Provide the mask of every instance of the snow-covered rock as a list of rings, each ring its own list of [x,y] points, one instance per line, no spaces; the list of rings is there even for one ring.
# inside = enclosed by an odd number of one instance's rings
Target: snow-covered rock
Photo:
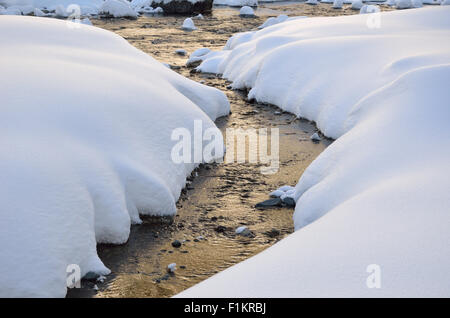
[[[336,139],[302,174],[295,190],[296,206],[294,216],[295,233],[257,255],[220,273],[181,293],[180,297],[450,297],[450,219],[450,180],[447,173],[450,169],[450,91],[447,86],[450,81],[450,7],[435,6],[424,9],[401,10],[380,12],[383,28],[367,28],[365,15],[358,15],[288,21],[253,33],[246,41],[230,47],[217,66],[216,72],[233,81],[235,87],[250,88],[249,98],[268,103],[314,121],[324,134]],[[374,283],[378,272],[381,278],[379,288]],[[241,281],[247,282],[238,289],[233,287]]]
[[[137,12],[131,7],[130,3],[126,0],[105,0],[105,2],[100,6],[99,13],[103,15],[111,16],[117,18],[123,17],[128,18],[137,18]]]
[[[258,0],[214,0],[214,5],[225,5],[233,7],[241,7],[245,6],[256,7],[258,6]]]
[[[186,18],[183,23],[182,25],[182,29],[188,31],[192,31],[198,29],[195,27],[194,20],[193,22],[192,18]]]
[[[363,5],[360,10],[360,14],[367,14],[380,12],[380,7],[377,5]]]
[[[248,228],[247,226],[241,226],[239,227],[235,230],[236,235],[237,234],[240,234],[249,229]]]
[[[315,142],[321,141],[321,137],[317,134],[319,133],[314,133],[314,134],[310,136],[310,139],[313,141],[317,141]]]
[[[355,10],[359,10],[361,9],[363,5],[362,0],[353,0],[351,5],[351,9]]]
[[[332,7],[332,8],[337,9],[341,9],[343,5],[343,0],[334,0]]]
[[[173,215],[176,211],[176,202],[187,178],[198,163],[176,163],[172,158],[172,148],[178,142],[171,139],[174,129],[185,128],[193,134],[195,120],[201,120],[203,131],[209,128],[215,131],[214,119],[229,112],[229,104],[223,92],[187,79],[170,70],[114,33],[81,24],[79,28],[69,29],[65,20],[16,16],[1,16],[0,21],[0,97],[0,177],[0,240],[2,244],[0,256],[0,297],[61,296],[66,295],[66,279],[68,266],[72,264],[79,266],[82,276],[89,272],[105,275],[110,272],[97,256],[96,243],[123,243],[127,241],[131,224],[140,223],[139,213],[153,215]]]
[[[242,17],[254,17],[255,15],[255,13],[253,9],[249,6],[243,6],[240,10],[239,15]]]
[[[87,25],[93,26],[91,25],[93,25],[90,19],[89,18],[85,18],[81,20],[80,23]]]
[[[304,3],[311,5],[317,5],[318,4],[318,0],[308,0]]]
[[[396,4],[395,5],[397,9],[409,9],[414,7],[413,2],[412,0],[396,0]]]
[[[442,6],[446,5],[450,5],[450,0],[442,0],[441,3],[441,5],[444,5]]]
[[[44,17],[46,15],[41,9],[37,8],[35,8],[34,11],[34,16],[39,17]]]
[[[167,271],[170,273],[174,273],[176,270],[176,263],[172,263],[167,266]]]
[[[72,10],[67,14],[65,11],[69,8],[74,9],[75,4],[80,10],[79,12],[82,16],[93,15],[98,14],[99,9],[102,4],[104,0],[0,0],[0,4],[10,10],[11,14],[15,14],[17,15],[24,14],[28,15],[33,13],[35,9],[45,9],[51,12],[59,11],[58,13],[64,12],[64,14],[58,17],[65,17],[73,13],[79,13]],[[57,14],[51,13],[46,16],[54,16]],[[62,6],[63,10],[60,10]]]

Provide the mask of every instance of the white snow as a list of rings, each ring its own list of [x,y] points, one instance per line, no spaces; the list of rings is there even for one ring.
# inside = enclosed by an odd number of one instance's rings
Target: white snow
[[[117,18],[122,17],[136,18],[137,16],[137,12],[131,7],[130,3],[126,0],[107,0],[100,6],[99,13],[102,14],[110,15]]]
[[[450,5],[450,0],[442,0],[441,5]]]
[[[363,5],[362,0],[353,0],[352,2],[351,9],[355,10],[359,10],[361,9]]]
[[[34,11],[34,16],[38,17],[42,17],[45,16],[45,13],[41,10],[39,8],[35,8]]]
[[[290,18],[286,15],[282,15],[284,14],[277,16],[276,18],[274,17],[269,17],[263,24],[258,27],[258,29],[262,29],[276,24],[281,23],[288,20]]]
[[[318,3],[318,1],[316,0],[308,0],[304,3],[311,5],[317,5]]]
[[[239,15],[245,17],[254,17],[255,15],[255,13],[253,9],[249,6],[243,6],[240,10]]]
[[[171,149],[177,143],[170,138],[174,128],[184,127],[193,133],[194,120],[201,120],[203,129],[215,128],[214,119],[229,113],[229,104],[224,94],[218,90],[191,81],[170,70],[114,33],[83,24],[76,28],[67,28],[67,21],[35,17],[3,16],[0,20],[0,97],[0,176],[0,240],[2,244],[0,256],[0,297],[62,296],[66,294],[66,269],[69,264],[79,264],[82,276],[90,271],[105,275],[110,272],[97,256],[96,247],[97,242],[122,243],[127,241],[131,223],[140,223],[139,213],[153,215],[172,215],[176,213],[175,204],[187,177],[197,164],[176,164],[171,159]]]
[[[319,135],[317,134],[319,133],[315,133],[309,138],[313,141],[321,141],[321,139]]]
[[[285,198],[286,196],[290,196],[294,194],[294,192],[295,188],[291,186],[287,185],[285,185],[270,193],[269,196],[272,197],[276,197]]]
[[[360,14],[364,14],[377,13],[381,11],[379,6],[377,5],[363,5],[360,10]]]
[[[447,86],[450,81],[450,7],[437,6],[425,8],[380,13],[382,21],[382,28],[367,28],[365,15],[297,20],[289,21],[255,32],[244,41],[229,47],[229,53],[218,62],[216,71],[234,82],[233,86],[250,88],[249,97],[272,104],[314,121],[324,134],[337,139],[303,173],[295,189],[296,207],[294,217],[296,232],[259,254],[216,275],[178,295],[186,297],[450,297],[450,231],[450,201],[448,172],[450,168],[450,91]],[[372,288],[373,270],[380,270],[380,288]],[[236,284],[243,281],[247,283],[235,289]]]
[[[122,17],[135,18],[140,13],[162,13],[163,11],[161,7],[151,8],[152,0],[135,0],[131,1],[123,0],[0,0],[0,5],[6,6],[6,11],[2,14],[26,15],[34,12],[36,16],[54,16],[62,18],[66,18],[70,15],[75,15],[79,13],[83,16],[106,14],[117,18]],[[52,12],[48,14],[43,14],[42,9]],[[79,6],[80,12],[77,11]]]
[[[257,7],[258,5],[258,0],[214,0],[213,4],[216,5],[225,5],[233,7],[241,7],[246,6]]]
[[[414,7],[413,5],[413,1],[411,0],[396,0],[395,5],[397,9],[409,9]]]
[[[183,23],[182,28],[184,30],[188,31],[192,31],[198,29],[195,26],[194,22],[193,22],[192,18],[186,18]]]
[[[103,2],[103,0],[0,0],[0,5],[1,5],[7,8],[17,9],[22,12],[22,11],[26,11],[22,14],[29,14],[33,12],[36,8],[41,10],[44,9],[51,11],[55,11],[56,10],[60,11],[59,13],[65,12],[67,8],[73,8],[73,4],[79,6],[81,10],[81,15],[97,14],[99,9]],[[70,10],[69,14],[75,12],[72,10]],[[14,13],[19,15],[21,13]]]
[[[343,0],[334,0],[332,8],[339,9],[341,9],[343,5]]]
[[[172,263],[168,265],[167,268],[168,272],[173,273],[176,271],[176,263]]]

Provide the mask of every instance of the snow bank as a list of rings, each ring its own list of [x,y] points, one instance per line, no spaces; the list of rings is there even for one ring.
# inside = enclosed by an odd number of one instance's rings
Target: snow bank
[[[104,14],[110,16],[119,18],[121,17],[136,18],[139,13],[161,13],[163,9],[151,7],[153,0],[134,0],[132,1],[122,0],[50,0],[0,0],[0,6],[6,7],[5,12],[0,10],[0,14],[21,15],[28,15],[34,13],[35,16],[54,16],[63,18],[73,14],[78,14],[85,16]],[[79,6],[80,12],[73,5]],[[50,12],[46,15],[42,10]]]
[[[35,8],[48,10],[53,12],[58,8],[64,8],[64,12],[70,5],[78,5],[81,10],[80,15],[86,15],[97,14],[100,7],[104,1],[102,0],[36,0],[0,0],[0,5],[1,5],[7,8],[11,8],[20,10],[21,12],[15,14],[29,14],[33,12]],[[69,14],[75,12],[71,10]]]
[[[252,87],[249,95],[260,101],[268,102],[317,122],[321,130],[336,140],[303,173],[295,189],[296,207],[294,217],[296,232],[260,254],[226,270],[182,293],[179,297],[324,297],[385,297],[450,296],[450,231],[450,202],[448,173],[450,169],[450,89],[450,44],[447,40],[450,36],[450,7],[438,7],[381,13],[382,28],[367,29],[365,15],[329,18],[312,18],[285,22],[254,33],[244,42],[230,47],[231,51],[217,66],[217,70],[234,81],[234,87]],[[380,274],[378,283],[374,285],[374,271]]]
[[[241,7],[245,6],[256,7],[258,6],[258,0],[214,0],[213,4],[216,5],[225,5],[235,7]]]
[[[202,120],[203,128],[216,128],[212,120],[229,112],[229,104],[224,94],[218,90],[191,81],[168,69],[151,57],[128,44],[124,39],[111,32],[85,25],[70,29],[66,21],[42,18],[6,16],[0,18],[0,97],[0,176],[0,239],[2,246],[0,257],[0,297],[31,296],[64,296],[66,292],[66,269],[69,264],[79,264],[82,275],[90,271],[105,274],[109,273],[96,254],[96,242],[123,243],[127,240],[131,223],[140,223],[139,213],[151,215],[173,215],[176,211],[175,204],[186,179],[196,164],[175,164],[171,159],[171,149],[176,142],[171,140],[172,130],[181,126],[193,131],[194,119]]]

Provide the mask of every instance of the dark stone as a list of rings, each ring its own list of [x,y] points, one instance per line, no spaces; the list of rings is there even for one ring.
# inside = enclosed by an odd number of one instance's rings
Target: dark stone
[[[220,225],[216,227],[215,230],[216,232],[220,233],[224,233],[226,231],[226,227],[221,225]]]
[[[267,208],[278,207],[282,206],[282,200],[279,198],[274,198],[256,204],[255,207],[258,208],[264,209]]]
[[[101,275],[97,273],[91,271],[87,273],[86,274],[83,278],[84,280],[93,281],[97,281],[97,280]]]
[[[182,243],[178,240],[175,240],[171,243],[173,247],[177,248],[181,247]]]
[[[296,204],[293,198],[289,197],[284,197],[286,198],[282,199],[282,203],[287,206],[290,207],[295,207]]]
[[[165,14],[184,14],[203,13],[207,13],[212,11],[213,0],[209,0],[199,1],[195,3],[190,2],[185,0],[174,0],[167,3],[165,3],[162,1],[158,3],[154,1],[151,6],[154,8],[161,7],[164,11]]]
[[[280,231],[276,229],[272,228],[274,229],[272,229],[269,231],[265,233],[268,236],[272,238],[276,237],[280,235]]]

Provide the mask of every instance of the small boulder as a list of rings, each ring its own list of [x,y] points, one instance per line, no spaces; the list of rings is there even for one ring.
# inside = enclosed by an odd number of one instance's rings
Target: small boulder
[[[171,244],[173,247],[177,248],[181,247],[182,243],[178,240],[174,240]]]
[[[282,201],[278,196],[277,198],[273,198],[256,204],[255,207],[258,208],[263,209],[267,208],[278,207],[282,206]]]

